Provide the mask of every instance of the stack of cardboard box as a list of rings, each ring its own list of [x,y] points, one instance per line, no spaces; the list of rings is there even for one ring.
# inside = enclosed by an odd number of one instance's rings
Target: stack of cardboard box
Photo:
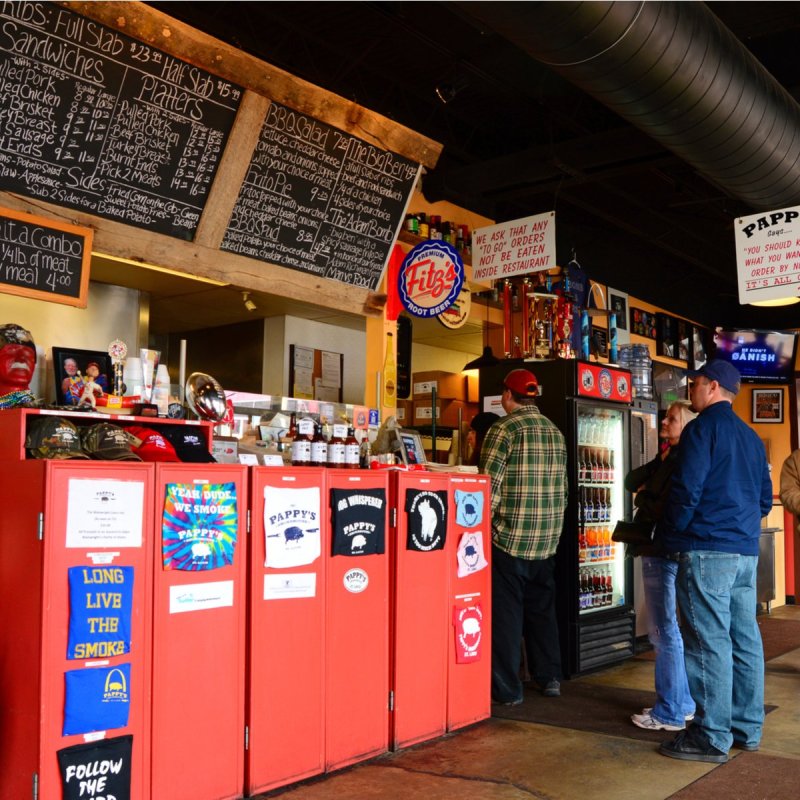
[[[405,423],[407,427],[413,423],[413,427],[428,426],[433,424],[434,406],[432,401],[433,389],[436,394],[435,410],[436,424],[446,427],[458,427],[458,411],[462,412],[462,421],[467,424],[478,411],[478,389],[477,378],[460,373],[452,373],[441,371],[414,372],[412,382],[413,411],[412,422]]]

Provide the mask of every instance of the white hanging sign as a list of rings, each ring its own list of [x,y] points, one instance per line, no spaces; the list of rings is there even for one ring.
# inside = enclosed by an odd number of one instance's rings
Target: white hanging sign
[[[556,266],[555,211],[477,229],[473,233],[472,280],[487,282],[501,278],[527,274],[551,269]]]
[[[800,206],[743,217],[735,219],[735,240],[740,304],[798,296],[800,292]]]

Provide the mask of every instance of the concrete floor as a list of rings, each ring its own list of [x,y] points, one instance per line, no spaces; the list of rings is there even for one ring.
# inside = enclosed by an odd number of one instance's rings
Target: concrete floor
[[[727,794],[731,799],[781,797],[763,788],[770,783],[770,771],[788,763],[782,759],[800,760],[800,648],[767,662],[765,704],[778,707],[767,716],[760,752],[743,754],[733,749],[728,766],[679,761],[660,756],[653,743],[546,725],[493,718],[443,738],[377,759],[279,792],[282,800],[352,800],[424,798],[428,800],[510,800],[538,798],[549,800],[634,800],[664,800],[718,769],[730,769],[735,759],[747,757],[750,772],[757,771],[759,758],[764,768],[753,791],[741,785],[740,792]],[[634,658],[619,665],[576,681],[650,691],[653,686],[654,661]],[[800,621],[800,606],[786,606],[773,610],[772,617]],[[699,784],[689,795],[700,797],[708,794]]]

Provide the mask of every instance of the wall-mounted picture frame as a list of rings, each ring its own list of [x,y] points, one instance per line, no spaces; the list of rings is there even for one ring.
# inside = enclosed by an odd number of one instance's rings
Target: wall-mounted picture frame
[[[606,328],[599,327],[592,324],[591,327],[590,353],[602,358],[608,358],[608,332]]]
[[[782,388],[772,388],[768,389],[754,389],[752,392],[752,423],[770,423],[775,424],[783,422],[783,398],[784,394]]]
[[[52,354],[55,383],[56,404],[77,407],[88,382],[93,381],[96,386],[94,392],[108,393],[109,388],[112,384],[113,370],[111,358],[107,352],[70,348],[52,347]]]
[[[608,297],[608,310],[616,315],[617,337],[618,344],[628,344],[630,340],[631,323],[629,319],[629,305],[628,294],[615,289],[611,287],[607,287]]]
[[[677,318],[661,313],[656,313],[656,320],[657,334],[656,338],[658,355],[673,358],[679,358],[678,335],[678,322]]]
[[[647,338],[655,340],[657,338],[656,319],[655,313],[644,311],[638,308],[630,307],[630,317],[631,333]]]
[[[675,357],[681,360],[686,361],[688,366],[690,360],[692,333],[692,327],[690,323],[681,319],[676,319],[676,347],[677,353]]]
[[[702,368],[707,362],[709,358],[709,333],[708,329],[698,326],[693,325],[691,329],[692,346],[690,351],[688,365],[690,369],[696,370]]]

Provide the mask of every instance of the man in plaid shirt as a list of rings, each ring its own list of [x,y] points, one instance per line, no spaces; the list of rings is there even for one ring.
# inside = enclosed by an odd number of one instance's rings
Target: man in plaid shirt
[[[525,369],[514,369],[505,376],[501,403],[507,415],[492,425],[485,437],[479,468],[491,477],[492,511],[492,699],[499,704],[516,705],[523,701],[523,687],[519,676],[522,639],[524,635],[529,672],[547,697],[560,696],[561,660],[555,609],[554,557],[562,530],[568,491],[566,469],[567,454],[564,436],[553,423],[540,413],[534,399],[538,392],[538,383],[534,374]]]

